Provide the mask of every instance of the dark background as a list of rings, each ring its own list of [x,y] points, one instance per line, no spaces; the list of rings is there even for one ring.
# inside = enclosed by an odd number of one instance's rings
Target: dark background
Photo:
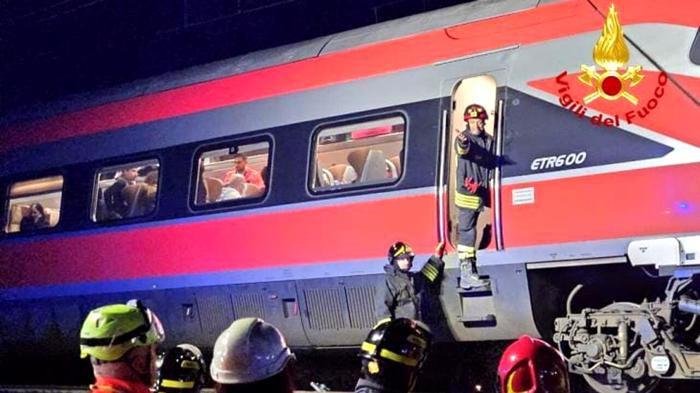
[[[470,0],[0,0],[0,115],[10,110],[74,93],[93,90],[235,56],[262,49],[288,44],[461,3]]]

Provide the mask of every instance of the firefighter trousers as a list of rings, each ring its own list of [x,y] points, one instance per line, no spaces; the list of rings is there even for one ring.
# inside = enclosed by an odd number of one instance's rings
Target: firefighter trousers
[[[476,224],[481,208],[475,209],[462,207],[458,207],[458,244],[457,248],[458,254],[458,258],[462,261],[476,257]]]

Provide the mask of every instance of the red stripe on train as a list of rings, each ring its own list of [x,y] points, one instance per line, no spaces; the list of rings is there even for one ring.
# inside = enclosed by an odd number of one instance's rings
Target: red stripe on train
[[[506,248],[537,245],[665,234],[700,232],[700,182],[696,181],[700,176],[700,163],[620,172],[505,186],[503,190],[503,234]],[[534,204],[513,205],[512,190],[534,187]]]
[[[315,58],[269,68],[104,105],[39,121],[11,126],[3,130],[4,138],[0,151],[5,151],[15,147],[48,142],[172,117],[329,85],[426,65],[442,60],[517,44],[525,44],[558,38],[583,32],[601,29],[603,20],[585,0],[548,5],[525,11],[356,48]],[[617,0],[616,5],[621,15],[623,25],[650,22],[677,24],[696,27],[700,3],[690,0],[676,1],[673,8],[659,1]],[[607,10],[607,0],[598,5]]]
[[[398,240],[408,241],[418,253],[431,253],[437,241],[437,200],[434,194],[389,199],[254,215],[235,218],[228,218],[63,238],[10,245],[0,245],[0,287],[5,288],[88,282],[257,268],[284,267],[301,264],[315,264],[336,261],[383,257],[391,244]]]

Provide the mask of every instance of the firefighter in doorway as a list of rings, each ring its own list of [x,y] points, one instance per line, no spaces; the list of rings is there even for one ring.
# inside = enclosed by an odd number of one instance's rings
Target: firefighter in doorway
[[[458,242],[457,249],[460,262],[460,286],[465,289],[488,288],[489,282],[479,276],[476,263],[476,225],[479,214],[483,211],[484,201],[489,199],[488,189],[490,170],[493,166],[494,157],[491,152],[493,140],[484,130],[485,123],[488,119],[488,114],[483,106],[476,104],[471,104],[466,107],[464,114],[466,129],[459,133],[454,141],[458,159],[456,172],[457,176],[456,183],[455,203],[458,208]]]

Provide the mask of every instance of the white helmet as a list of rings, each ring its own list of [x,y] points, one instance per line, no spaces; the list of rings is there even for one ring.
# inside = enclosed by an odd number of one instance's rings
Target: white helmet
[[[273,376],[283,371],[290,360],[294,357],[280,331],[272,325],[259,318],[243,318],[235,321],[225,330],[220,334],[215,343],[212,362],[210,369],[212,379],[216,382],[224,384],[242,384],[256,382]]]

